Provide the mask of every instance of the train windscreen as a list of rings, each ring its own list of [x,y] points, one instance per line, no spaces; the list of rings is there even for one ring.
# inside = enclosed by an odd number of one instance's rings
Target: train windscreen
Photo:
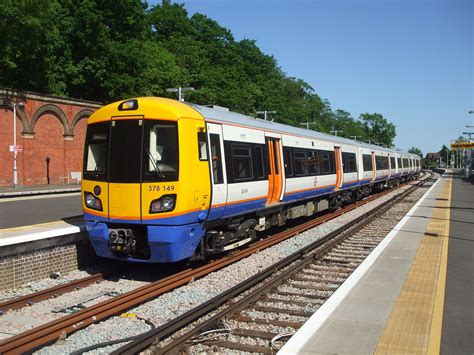
[[[105,181],[116,183],[129,183],[163,181],[177,181],[179,176],[177,123],[173,122],[168,122],[156,120],[143,120],[134,119],[130,120],[117,120],[92,124],[88,126],[85,145],[83,175],[86,180]]]

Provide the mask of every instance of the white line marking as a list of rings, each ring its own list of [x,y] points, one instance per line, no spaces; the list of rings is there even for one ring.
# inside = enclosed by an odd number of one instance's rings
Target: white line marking
[[[296,354],[302,351],[303,346],[305,346],[308,340],[312,338],[317,331],[334,311],[375,261],[394,237],[410,218],[413,213],[441,179],[440,177],[413,207],[372,252],[356,269],[330,297],[308,320],[283,347],[277,354]]]
[[[21,201],[28,200],[57,198],[64,197],[81,195],[81,193],[79,192],[75,192],[71,193],[51,194],[31,196],[13,197],[12,198],[4,197],[0,199],[0,203],[6,203],[14,201]]]

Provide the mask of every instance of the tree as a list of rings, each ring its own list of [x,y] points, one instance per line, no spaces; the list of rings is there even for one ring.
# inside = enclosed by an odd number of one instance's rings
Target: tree
[[[445,162],[447,165],[451,153],[447,146],[445,145],[443,145],[441,150],[440,153],[441,160]]]
[[[393,145],[393,140],[396,135],[396,129],[395,125],[389,122],[384,118],[382,114],[376,113],[371,114],[367,113],[363,113],[359,117],[363,124],[364,128],[366,132],[366,136],[373,142],[378,142],[381,144],[389,146],[389,147]]]
[[[423,157],[422,151],[418,148],[413,146],[414,147],[411,147],[408,151],[408,153],[415,154],[421,157],[422,159]]]
[[[311,129],[328,133],[334,127],[342,130],[345,137],[356,136],[389,145],[395,136],[395,127],[380,114],[364,113],[358,121],[342,109],[333,111],[329,102],[319,96],[315,89],[302,79],[288,76],[281,70],[275,58],[262,52],[252,39],[237,41],[231,31],[205,15],[196,13],[190,17],[184,5],[165,0],[150,9],[143,0],[15,0],[0,1],[0,30],[2,41],[0,48],[0,85],[19,90],[27,90],[99,101],[106,103],[133,96],[153,95],[175,97],[164,90],[169,87],[191,86],[197,89],[186,94],[186,100],[203,104],[216,104],[249,115],[255,115],[256,111],[275,110],[272,120],[300,127],[302,122],[312,122]]]

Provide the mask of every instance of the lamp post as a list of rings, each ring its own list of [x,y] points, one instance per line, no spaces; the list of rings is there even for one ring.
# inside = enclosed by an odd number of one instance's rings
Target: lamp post
[[[338,133],[342,133],[344,131],[340,130],[332,129],[334,130],[330,130],[330,133],[335,134],[333,135],[338,136]]]
[[[300,126],[305,126],[307,130],[309,130],[309,126],[312,124],[316,124],[316,122],[302,122],[301,121]]]
[[[178,92],[178,99],[179,101],[184,102],[184,92],[188,91],[192,91],[196,90],[192,87],[181,87],[181,86],[177,88],[168,88],[167,87],[166,92]]]
[[[267,120],[269,114],[274,114],[277,112],[275,111],[270,111],[265,110],[261,111],[256,111],[257,116],[259,114],[263,114],[264,118],[264,120]]]
[[[14,156],[13,163],[13,188],[17,188],[18,184],[17,163],[17,149],[16,144],[17,146],[16,137],[16,116],[17,106],[19,107],[23,107],[24,103],[20,101],[16,102],[12,100],[13,110],[13,152]]]

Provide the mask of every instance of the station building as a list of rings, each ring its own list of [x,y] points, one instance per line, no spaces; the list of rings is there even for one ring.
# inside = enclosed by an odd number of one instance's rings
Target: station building
[[[96,110],[102,106],[100,102],[95,102],[14,90],[0,88],[0,186],[13,186],[13,175],[14,155],[13,148],[14,116],[13,107],[16,106],[16,141],[18,186],[77,183],[77,175],[82,170],[83,148],[86,129],[86,119]]]

